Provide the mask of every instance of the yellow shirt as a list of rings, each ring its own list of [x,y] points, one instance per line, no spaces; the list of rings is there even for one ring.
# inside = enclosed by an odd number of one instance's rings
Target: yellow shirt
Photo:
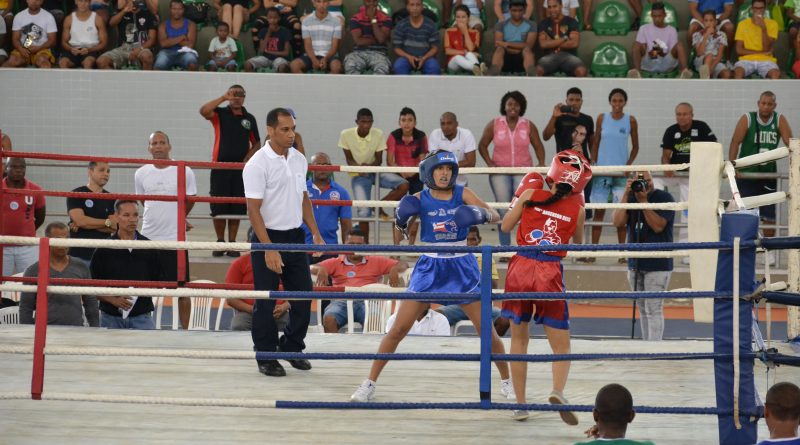
[[[0,0],[0,10],[8,12],[10,12],[9,7],[9,0]]]
[[[363,138],[358,135],[357,128],[350,128],[342,131],[337,145],[344,150],[350,151],[353,158],[358,164],[365,164],[372,163],[375,158],[375,154],[380,151],[385,151],[387,147],[386,142],[382,130],[375,128],[371,128],[367,136]],[[358,174],[351,173],[352,177]]]
[[[762,51],[762,32],[761,28],[753,23],[752,19],[748,18],[738,24],[735,34],[735,40],[743,42],[745,49],[756,51]],[[776,58],[769,54],[751,54],[739,57],[739,60],[754,61],[770,61],[776,63]],[[777,39],[778,33],[778,24],[773,19],[764,18],[768,36],[773,39]]]
[[[493,258],[491,266],[491,276],[492,280],[499,280],[499,273]],[[482,255],[476,255],[479,270],[482,270]]]

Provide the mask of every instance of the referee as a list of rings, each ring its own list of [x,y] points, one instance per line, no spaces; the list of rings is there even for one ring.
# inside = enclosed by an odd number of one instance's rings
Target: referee
[[[307,225],[315,244],[325,244],[318,229],[306,187],[307,162],[305,157],[292,147],[295,137],[295,121],[289,111],[283,108],[276,108],[267,113],[267,128],[269,139],[263,147],[254,154],[246,164],[242,174],[247,205],[247,211],[254,233],[251,242],[305,244],[305,233],[302,227],[303,221]],[[255,352],[273,352],[279,350],[285,352],[300,352],[306,347],[304,342],[310,319],[310,300],[291,300],[289,322],[279,340],[273,313],[275,299],[257,299],[253,308],[252,335]],[[270,250],[266,251],[253,251],[251,255],[255,290],[277,290],[281,281],[286,291],[312,291],[308,254],[304,252],[281,252]],[[277,360],[258,360],[258,370],[268,376],[286,376],[285,370]],[[287,360],[295,369],[310,370],[312,365],[305,359]]]
[[[215,138],[212,155],[212,162],[247,162],[260,147],[260,138],[255,117],[243,107],[246,94],[244,88],[239,85],[232,85],[223,96],[213,99],[202,106],[199,111],[202,116],[212,123]],[[245,197],[240,170],[212,169],[210,175],[210,195],[222,197]],[[224,242],[226,223],[228,230],[228,242],[235,242],[240,222],[239,219],[218,219],[214,218],[213,222],[218,242]],[[246,215],[245,205],[222,203],[210,203],[211,217],[222,215]],[[212,256],[221,257],[227,253],[223,250],[212,251]],[[228,256],[239,257],[239,251],[227,251]],[[227,107],[219,107],[225,101],[229,102]]]

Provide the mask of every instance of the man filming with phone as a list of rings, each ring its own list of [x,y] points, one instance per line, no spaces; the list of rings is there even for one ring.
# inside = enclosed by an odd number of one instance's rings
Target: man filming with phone
[[[613,215],[613,222],[616,227],[627,227],[627,243],[673,243],[673,233],[674,210],[665,210],[637,209],[633,210],[617,209]],[[628,263],[628,278],[632,291],[659,292],[666,291],[670,280],[673,264],[672,258],[629,258]],[[654,188],[651,173],[643,170],[628,179],[621,202],[630,203],[659,203],[674,202],[673,198],[668,192]],[[663,300],[650,298],[634,300],[634,308],[639,305],[642,339],[652,341],[662,340],[664,328]]]
[[[594,122],[592,117],[580,112],[583,103],[582,92],[578,87],[572,87],[567,90],[565,103],[556,104],[550,119],[543,131],[543,140],[548,141],[555,135],[556,149],[557,153],[567,149],[575,150],[583,154],[585,158],[591,162],[590,149],[594,135]],[[591,193],[591,180],[584,189],[584,197],[588,204]],[[591,210],[586,210],[586,218],[591,220],[592,214]]]

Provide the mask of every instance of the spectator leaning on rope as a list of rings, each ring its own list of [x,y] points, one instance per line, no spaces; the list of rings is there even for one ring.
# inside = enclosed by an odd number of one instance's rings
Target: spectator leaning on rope
[[[94,295],[72,295],[47,293],[48,316],[47,325],[58,325],[84,326],[84,311],[88,325],[94,327],[99,326],[98,300]],[[48,264],[50,278],[79,279],[90,279],[88,263],[68,255],[69,248],[50,246]],[[20,324],[33,324],[36,307],[36,292],[22,292],[20,302]],[[46,237],[53,238],[66,239],[70,237],[70,231],[68,226],[61,222],[52,222],[46,227],[44,233]],[[41,266],[38,261],[28,267],[24,273],[24,277],[38,277]]]

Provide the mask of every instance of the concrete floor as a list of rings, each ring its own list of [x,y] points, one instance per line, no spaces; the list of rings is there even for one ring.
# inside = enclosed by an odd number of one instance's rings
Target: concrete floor
[[[491,441],[564,444],[582,440],[584,431],[593,424],[589,413],[579,413],[580,425],[570,428],[554,412],[537,412],[526,422],[514,422],[508,411],[440,410],[304,410],[208,407],[60,401],[0,400],[0,442],[9,444],[250,443],[323,443],[340,444],[409,443],[420,444],[484,443]],[[45,393],[66,393],[304,401],[345,401],[366,375],[370,364],[364,361],[314,360],[312,371],[304,372],[287,367],[287,378],[268,378],[258,373],[252,360],[224,360],[146,357],[72,356],[50,355],[46,361]],[[636,405],[661,406],[715,406],[712,363],[708,361],[675,362],[617,361],[609,362],[574,362],[565,394],[574,404],[592,404],[597,390],[608,382],[621,382],[632,391]],[[390,364],[382,375],[376,402],[476,402],[478,365],[471,362],[403,361]],[[48,330],[48,346],[222,350],[248,352],[252,346],[247,332],[163,331],[116,331],[86,328],[53,327]],[[630,438],[651,439],[660,444],[706,444],[718,442],[715,416],[638,415],[627,433]],[[713,349],[710,341],[666,341],[658,343],[624,340],[573,340],[572,352],[705,352]],[[308,352],[375,352],[380,336],[308,334]],[[411,337],[402,343],[398,352],[478,353],[478,339],[467,337]],[[4,379],[0,380],[0,394],[30,390],[31,355],[0,353]],[[549,364],[529,365],[528,402],[543,403],[550,390]],[[32,345],[32,326],[2,326],[0,332],[4,345]],[[800,381],[800,368],[782,367],[768,381]],[[768,388],[763,366],[756,364],[756,382],[760,395]],[[531,341],[530,354],[549,353],[545,341]],[[498,376],[494,370],[493,400],[500,403]],[[766,437],[766,427],[761,423],[758,437]]]

